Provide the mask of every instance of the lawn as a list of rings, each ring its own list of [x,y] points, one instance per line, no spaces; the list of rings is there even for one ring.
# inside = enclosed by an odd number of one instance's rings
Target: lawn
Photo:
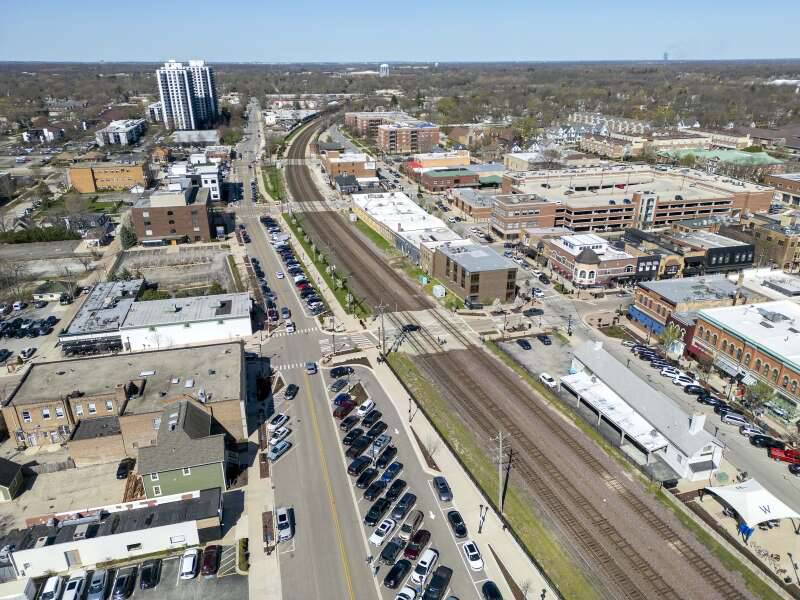
[[[265,187],[268,193],[272,199],[279,202],[284,200],[286,197],[286,192],[282,174],[278,168],[274,166],[267,166],[262,172],[262,176]]]
[[[391,256],[398,254],[398,251],[382,236],[359,218],[355,223],[356,228],[369,239],[377,247],[386,254]]]
[[[243,283],[238,268],[232,255],[228,255],[227,260],[231,273],[233,277],[237,292],[243,292],[247,290],[247,287]]]
[[[354,298],[354,303],[351,308],[353,309],[348,311],[348,304],[347,300],[348,290],[349,289],[335,285],[332,277],[327,271],[327,264],[316,253],[312,251],[310,243],[305,240],[305,233],[302,229],[302,221],[297,218],[297,222],[292,221],[297,215],[291,215],[287,213],[283,213],[284,220],[292,230],[295,236],[316,267],[318,271],[330,289],[334,294],[339,304],[346,312],[350,312],[359,318],[367,318],[371,313],[370,307],[366,305],[358,298]]]
[[[469,430],[450,408],[433,385],[416,368],[409,357],[394,352],[388,358],[390,365],[413,394],[420,407],[457,456],[490,501],[496,496],[497,476],[496,467]],[[506,495],[505,516],[512,530],[524,547],[559,589],[563,597],[573,599],[596,599],[598,595],[584,575],[580,566],[573,561],[553,534],[542,522],[523,491],[513,484]]]

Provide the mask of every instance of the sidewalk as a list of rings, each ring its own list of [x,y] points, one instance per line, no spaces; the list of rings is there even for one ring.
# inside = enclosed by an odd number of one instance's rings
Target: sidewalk
[[[488,548],[492,548],[518,587],[529,582],[531,597],[538,596],[542,590],[547,590],[549,598],[557,598],[556,594],[511,534],[503,528],[503,524],[493,509],[489,509],[480,534],[474,536],[481,548],[488,575],[500,588],[505,598],[514,598]],[[466,523],[473,524],[479,521],[479,506],[488,504],[481,492],[474,484],[447,446],[443,444],[436,455],[435,460],[442,473],[446,475],[458,507]],[[370,349],[364,353],[375,366],[374,371],[377,379],[401,415],[408,411],[408,394],[386,363],[377,363],[378,349]],[[419,460],[425,469],[433,475],[440,474],[425,467],[426,461],[416,439],[438,438],[438,433],[421,411],[416,411],[411,424],[404,420],[404,426]],[[416,436],[411,433],[412,427]]]

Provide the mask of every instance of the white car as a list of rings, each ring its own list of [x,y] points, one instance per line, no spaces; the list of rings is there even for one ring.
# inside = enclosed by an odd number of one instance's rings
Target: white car
[[[699,382],[688,376],[684,374],[681,374],[674,378],[673,379],[673,384],[683,387],[687,385],[699,385]]]
[[[472,540],[467,540],[463,546],[463,552],[471,570],[476,571],[481,571],[484,567],[484,563],[476,543]]]
[[[191,548],[184,552],[180,561],[180,579],[185,580],[194,579],[197,575],[199,559],[199,549],[195,548]]]
[[[272,418],[268,424],[268,432],[273,433],[278,429],[282,427],[289,421],[289,417],[287,415],[279,413]]]
[[[542,384],[551,389],[555,389],[557,387],[557,383],[555,379],[547,373],[544,372],[539,375],[539,380]]]
[[[272,434],[269,439],[269,445],[273,446],[287,437],[290,433],[290,429],[284,426],[282,426],[275,430]]]
[[[25,361],[32,357],[35,352],[36,352],[36,348],[30,347],[23,349],[20,353],[21,359],[22,357]]]
[[[679,376],[683,375],[683,372],[673,367],[664,367],[660,372],[661,376],[668,377],[674,379]]]
[[[386,517],[378,526],[370,537],[368,542],[376,546],[381,546],[396,527],[396,521]]]
[[[636,342],[629,340],[625,340],[622,342],[622,346],[625,347],[632,347],[636,345]]]
[[[416,590],[408,586],[404,586],[399,592],[396,596],[394,600],[416,600],[418,596]]]
[[[293,333],[296,331],[296,327],[293,321],[291,320],[286,320],[285,323],[286,332],[289,333]]]
[[[363,417],[367,415],[371,411],[375,408],[376,404],[373,399],[368,399],[362,403],[357,409],[357,414],[359,417]]]
[[[535,288],[532,290],[532,294],[534,298],[544,298],[544,291],[539,288]]]
[[[79,570],[71,575],[65,586],[62,598],[61,600],[81,600],[83,591],[85,584],[87,574],[84,570]]]
[[[537,278],[542,275],[542,273],[541,271],[536,269],[532,269],[531,274]]]
[[[284,277],[284,273],[280,271],[279,271],[275,273],[277,279],[283,279]]]

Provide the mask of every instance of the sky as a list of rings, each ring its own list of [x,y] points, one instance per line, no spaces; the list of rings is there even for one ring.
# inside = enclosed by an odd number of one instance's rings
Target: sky
[[[496,2],[469,0],[405,0],[401,2],[350,0],[236,0],[227,2],[203,0],[137,0],[133,2],[86,0],[4,0],[0,14],[0,61],[157,61],[198,58],[213,62],[385,62],[659,60],[666,51],[675,60],[785,58],[800,57],[797,28],[800,18],[800,0],[673,0],[667,3],[644,0],[503,0]]]

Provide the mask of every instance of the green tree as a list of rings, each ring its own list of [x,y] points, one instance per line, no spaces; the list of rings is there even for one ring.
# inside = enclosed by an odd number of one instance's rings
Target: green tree
[[[136,245],[138,241],[136,234],[132,227],[128,225],[122,225],[120,229],[120,241],[122,245],[123,249],[128,249]]]
[[[761,381],[758,381],[747,388],[746,397],[750,404],[750,409],[757,409],[774,400],[776,395],[774,388],[767,384]]]
[[[674,344],[682,338],[682,334],[680,329],[675,323],[671,323],[661,331],[658,337],[659,341],[659,345],[663,348],[665,352],[669,352]]]
[[[694,168],[696,161],[696,156],[692,153],[687,153],[679,159],[679,165],[686,167]]]
[[[391,97],[390,104],[393,107],[397,107],[399,102],[397,96],[393,94]]]

